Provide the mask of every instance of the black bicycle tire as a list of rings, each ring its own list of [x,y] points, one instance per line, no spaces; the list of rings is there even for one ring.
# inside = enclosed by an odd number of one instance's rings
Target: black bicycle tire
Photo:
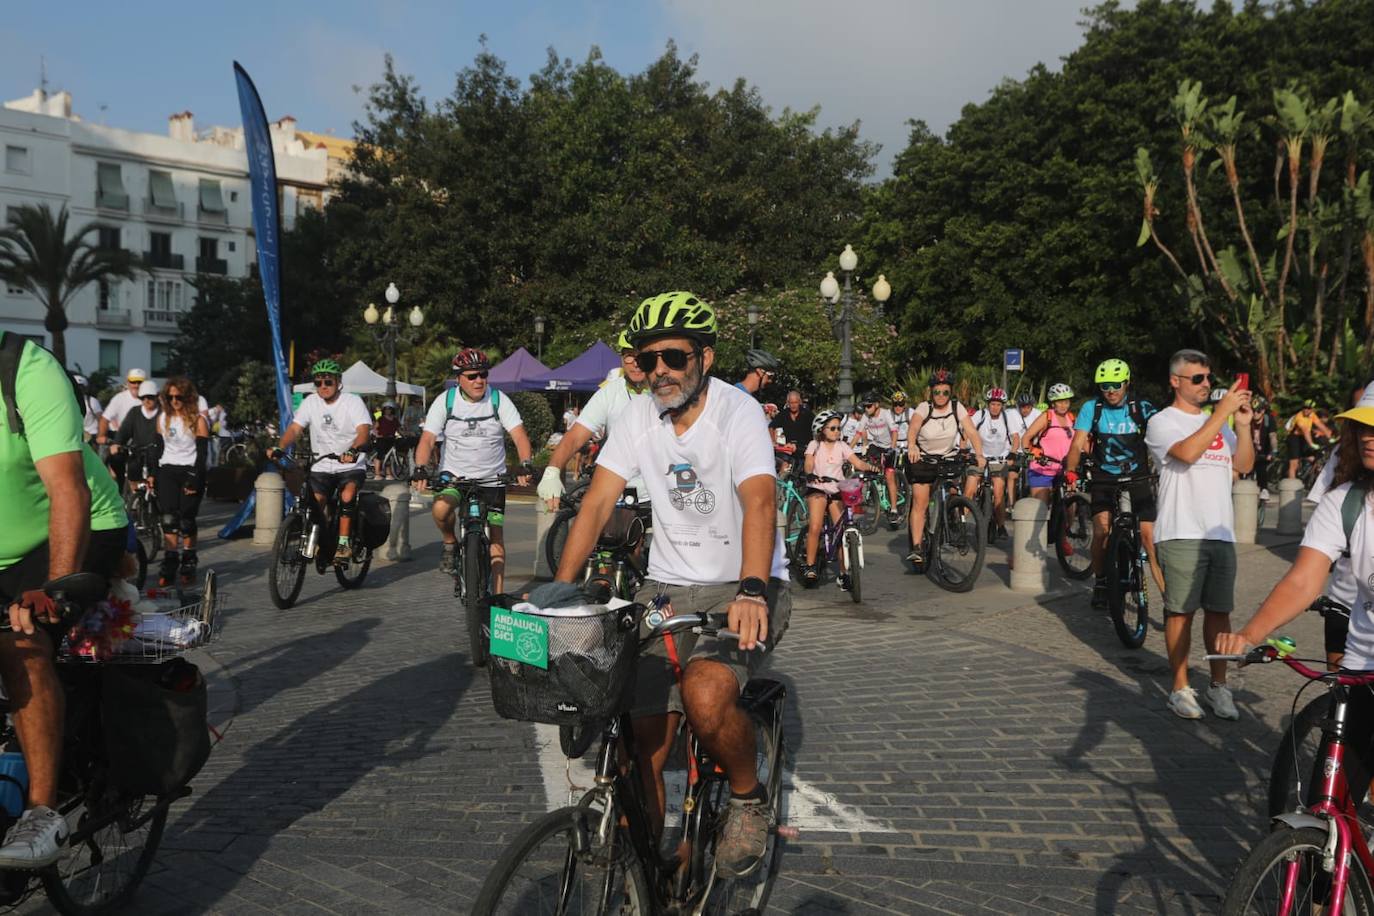
[[[149,560],[146,550],[143,545],[142,541],[136,538],[135,543],[136,548],[135,553],[137,561],[137,570],[135,584],[136,589],[141,593],[146,583]]]
[[[1304,743],[1307,736],[1319,732],[1319,723],[1329,712],[1331,699],[1323,693],[1312,698],[1289,722],[1282,735],[1271,765],[1267,796],[1267,814],[1269,820],[1302,807],[1305,803],[1293,791],[1296,785],[1295,765],[1300,768],[1305,761],[1295,759],[1294,749]],[[1305,784],[1311,779],[1311,770],[1300,774]]]
[[[962,495],[952,495],[945,500],[942,517],[932,540],[927,545],[926,573],[937,586],[947,591],[958,593],[970,591],[975,585],[984,565],[987,545],[984,535],[984,522],[975,505]],[[970,527],[977,542],[974,561],[967,575],[955,578],[940,558],[940,540],[948,526],[949,516],[960,509],[973,514],[975,524]]]
[[[776,745],[768,747],[764,755],[770,762],[768,783],[765,788],[776,819],[781,817],[781,783],[786,757],[786,741],[783,735],[779,733]],[[762,897],[751,907],[742,911],[730,910],[726,912],[762,913],[766,911],[767,903],[778,873],[778,867],[784,844],[781,837],[775,835],[767,864],[768,873],[762,891]],[[772,745],[772,735],[768,723],[756,713],[750,716],[755,726],[756,736],[767,744]],[[717,817],[707,813],[707,821],[713,837],[706,842],[708,846],[714,843],[714,827]],[[722,778],[718,799],[728,799],[728,791]],[[717,889],[730,882],[717,877]],[[714,913],[708,902],[705,913]],[[709,803],[710,795],[705,796]]]
[[[148,542],[148,562],[154,562],[164,545],[164,534],[159,509],[154,501],[140,498],[138,512],[142,520],[142,531]]]
[[[1141,600],[1138,590],[1146,588],[1145,571],[1139,556],[1139,548],[1117,527],[1109,535],[1104,558],[1109,613],[1118,639],[1128,648],[1137,649],[1144,643],[1148,630],[1148,605]],[[1133,591],[1137,591],[1133,608],[1127,608]],[[1128,614],[1134,617],[1134,621],[1127,621]],[[1138,588],[1133,590],[1131,586],[1136,585],[1138,579]]]
[[[1222,901],[1220,916],[1241,916],[1250,912],[1249,904],[1254,893],[1274,865],[1287,862],[1294,854],[1306,850],[1311,851],[1318,861],[1317,868],[1321,868],[1320,857],[1329,837],[1323,827],[1282,828],[1265,836],[1242,859]],[[1371,916],[1374,912],[1374,892],[1362,867],[1356,861],[1349,870],[1348,893],[1353,894],[1353,910],[1357,916]]]
[[[66,916],[95,916],[121,911],[128,905],[148,871],[159,847],[168,815],[167,807],[163,807],[151,815],[149,833],[132,871],[123,885],[112,898],[98,905],[91,906],[78,903],[69,893],[58,865],[41,871],[45,893],[55,909]],[[156,803],[152,796],[144,796],[145,802]],[[82,843],[80,849],[88,848],[88,843]]]
[[[483,883],[473,909],[474,916],[491,916],[511,878],[517,874],[524,859],[550,837],[562,832],[579,829],[578,819],[587,817],[589,812],[584,806],[579,805],[558,809],[543,816],[522,830],[499,856]],[[654,909],[642,863],[632,854],[624,858],[624,872],[633,895],[640,903],[633,908],[632,912],[648,914]],[[624,828],[618,826],[615,830],[616,841],[632,851],[633,847]]]
[[[603,725],[598,722],[559,726],[559,736],[560,748],[566,758],[573,759],[581,758],[602,733]]]
[[[361,588],[368,573],[373,557],[373,553],[371,549],[363,546],[363,559],[360,564],[350,563],[348,567],[344,567],[334,564],[334,574],[340,586],[347,590],[352,590]],[[360,567],[356,575],[345,574],[345,569],[351,570],[355,564]]]
[[[851,600],[856,604],[861,603],[861,583],[862,569],[860,561],[861,541],[861,536],[856,529],[849,529],[844,534],[844,538],[849,579]]]
[[[482,618],[489,613],[488,588],[484,560],[485,546],[481,531],[475,528],[465,533],[462,552],[462,574],[464,582],[464,618],[469,641],[469,652],[474,667],[483,668],[487,663],[488,651],[483,626],[487,621]]]
[[[809,511],[802,499],[794,497],[788,500],[784,521],[784,547],[791,565],[799,568],[805,561],[806,540],[809,521]]]
[[[279,609],[285,610],[293,606],[299,595],[305,578],[306,565],[304,557],[298,557],[297,562],[287,566],[295,570],[295,581],[286,590],[282,590],[282,584],[279,579],[283,551],[290,549],[298,552],[298,548],[288,545],[294,529],[296,538],[303,537],[303,524],[299,515],[294,513],[284,518],[274,540],[272,557],[273,561],[268,570],[269,593],[273,604]]]
[[[1052,534],[1055,553],[1061,569],[1066,577],[1075,580],[1084,580],[1093,572],[1090,561],[1079,569],[1071,566],[1064,550],[1064,544],[1067,537],[1064,533],[1068,517],[1070,504],[1076,505],[1087,519],[1088,531],[1086,550],[1089,560],[1091,556],[1092,524],[1091,502],[1087,495],[1079,492],[1074,492],[1066,495],[1056,506],[1058,515],[1055,530]],[[1075,547],[1075,554],[1081,552]]]
[[[572,521],[576,516],[577,511],[575,507],[565,505],[557,511],[546,533],[544,545],[545,559],[548,565],[550,576],[556,575],[562,552]]]
[[[862,505],[863,510],[855,519],[856,527],[866,536],[871,536],[876,532],[879,524],[879,517],[882,513],[881,506],[881,499],[878,493],[878,489],[881,485],[880,481],[871,478],[865,481],[863,490],[864,498]]]

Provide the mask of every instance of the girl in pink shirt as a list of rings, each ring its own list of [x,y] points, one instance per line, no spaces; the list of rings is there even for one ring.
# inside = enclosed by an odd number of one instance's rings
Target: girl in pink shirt
[[[840,439],[842,415],[834,411],[823,411],[816,416],[812,426],[815,438],[806,448],[804,468],[806,473],[831,480],[809,481],[806,493],[809,515],[809,525],[806,538],[805,564],[802,573],[802,581],[808,587],[814,587],[819,580],[816,558],[824,515],[828,508],[832,520],[838,521],[841,513],[840,502],[833,497],[838,493],[838,485],[835,481],[843,477],[843,466],[846,461],[860,471],[877,471],[878,469],[858,457],[851,447]],[[842,572],[839,581],[842,588],[847,588],[848,575]],[[841,555],[842,568],[845,561]]]

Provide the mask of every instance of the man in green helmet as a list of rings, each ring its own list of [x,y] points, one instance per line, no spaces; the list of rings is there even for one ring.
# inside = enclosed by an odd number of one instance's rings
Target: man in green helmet
[[[633,400],[613,427],[567,540],[555,581],[532,592],[531,601],[543,607],[579,599],[568,584],[580,581],[585,561],[627,482],[641,476],[651,496],[655,537],[648,561],[648,578],[640,591],[664,614],[725,613],[736,640],[678,632],[673,651],[683,666],[680,681],[664,641],[655,639],[639,658],[631,713],[646,791],[659,830],[662,826],[665,800],[662,772],[681,717],[685,714],[696,736],[726,774],[732,792],[715,844],[717,873],[730,878],[748,874],[763,859],[773,833],[776,805],[757,778],[755,736],[749,717],[737,704],[742,688],[763,663],[763,645],[771,651],[786,630],[791,608],[786,557],[775,534],[775,476],[773,446],[762,407],[746,392],[711,376],[717,331],[714,309],[690,292],[674,292],[644,300],[628,327],[639,369],[647,374],[652,396]]]
[[[322,458],[312,464],[309,479],[311,489],[320,505],[324,506],[337,489],[339,493],[340,516],[338,524],[339,536],[334,562],[345,567],[351,562],[354,548],[351,539],[351,529],[357,511],[358,495],[365,479],[366,461],[360,451],[367,446],[373,418],[359,395],[341,391],[342,368],[334,359],[322,359],[311,368],[315,391],[304,399],[279,443],[279,451],[289,448],[306,428],[311,430],[311,448],[316,455],[337,454],[338,459]]]

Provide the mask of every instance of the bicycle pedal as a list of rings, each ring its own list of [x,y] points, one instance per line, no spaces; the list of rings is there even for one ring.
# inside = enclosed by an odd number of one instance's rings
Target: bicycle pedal
[[[789,840],[797,840],[801,837],[799,828],[783,824],[777,824],[769,831],[781,838]]]

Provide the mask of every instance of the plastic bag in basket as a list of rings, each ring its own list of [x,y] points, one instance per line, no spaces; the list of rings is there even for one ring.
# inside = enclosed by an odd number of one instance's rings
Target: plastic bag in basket
[[[845,505],[852,508],[862,503],[862,480],[855,478],[848,478],[838,482],[838,490]]]

